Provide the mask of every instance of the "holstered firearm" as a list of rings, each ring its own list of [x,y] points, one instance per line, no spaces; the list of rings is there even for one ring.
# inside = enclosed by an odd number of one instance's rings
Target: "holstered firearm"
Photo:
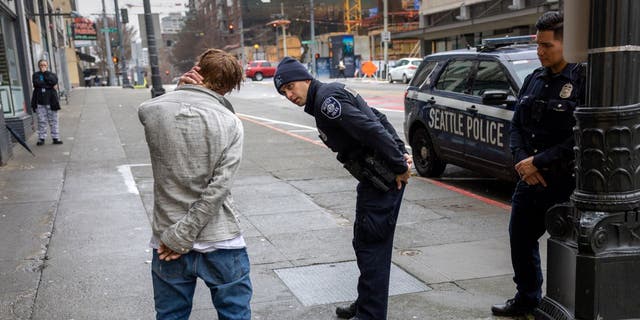
[[[371,183],[374,187],[384,192],[389,191],[395,180],[396,176],[387,166],[383,160],[370,155],[359,157],[349,159],[344,162],[344,168],[359,181]]]

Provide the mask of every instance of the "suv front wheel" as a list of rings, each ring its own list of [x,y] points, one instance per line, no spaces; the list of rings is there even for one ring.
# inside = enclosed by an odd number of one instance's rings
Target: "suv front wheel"
[[[257,72],[254,76],[253,80],[256,81],[262,81],[263,79],[263,74],[259,72]]]
[[[421,176],[428,177],[439,177],[444,171],[447,164],[437,156],[433,147],[431,139],[425,128],[418,128],[413,135],[410,144],[411,145],[414,162],[416,169]]]

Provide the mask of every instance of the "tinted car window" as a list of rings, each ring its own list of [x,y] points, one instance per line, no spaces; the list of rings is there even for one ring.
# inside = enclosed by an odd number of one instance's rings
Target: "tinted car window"
[[[256,62],[252,62],[250,66],[253,67],[257,67],[258,65],[258,63]]]
[[[422,61],[417,60],[415,60],[411,62],[412,65],[419,66],[421,62]]]
[[[422,87],[430,74],[437,65],[437,61],[428,61],[430,62],[425,62],[425,65],[417,71],[412,80],[410,85],[413,86]]]
[[[440,90],[464,93],[467,87],[467,81],[469,73],[473,64],[473,61],[467,60],[456,60],[449,63],[444,71],[438,80],[436,85],[436,89]]]
[[[262,65],[264,67],[270,67],[271,66],[270,62],[263,62]]]
[[[472,94],[479,96],[488,90],[498,90],[507,91],[513,94],[513,92],[507,76],[498,62],[494,61],[481,61],[478,65],[477,71],[472,88]]]

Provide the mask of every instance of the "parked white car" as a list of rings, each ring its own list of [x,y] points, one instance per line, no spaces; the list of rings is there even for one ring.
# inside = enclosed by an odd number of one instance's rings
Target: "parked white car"
[[[390,70],[387,79],[391,84],[395,81],[401,81],[406,84],[412,79],[418,67],[423,59],[419,58],[402,58],[397,61],[394,67],[390,68]]]

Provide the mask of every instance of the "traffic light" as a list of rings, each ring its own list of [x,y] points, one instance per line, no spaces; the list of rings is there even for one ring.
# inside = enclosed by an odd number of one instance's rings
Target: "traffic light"
[[[126,8],[122,8],[121,10],[120,8],[121,17],[121,21],[124,25],[125,24],[129,22],[128,15],[128,10]]]
[[[229,33],[234,33],[234,25],[232,24],[230,24],[229,23],[228,28]]]
[[[315,53],[315,59],[319,59],[320,58],[320,54],[319,53]]]
[[[118,63],[118,57],[117,56],[113,56],[112,59],[113,63],[116,64]]]
[[[167,77],[170,73],[169,69],[168,71],[167,69],[165,72],[165,75],[167,75]]]

